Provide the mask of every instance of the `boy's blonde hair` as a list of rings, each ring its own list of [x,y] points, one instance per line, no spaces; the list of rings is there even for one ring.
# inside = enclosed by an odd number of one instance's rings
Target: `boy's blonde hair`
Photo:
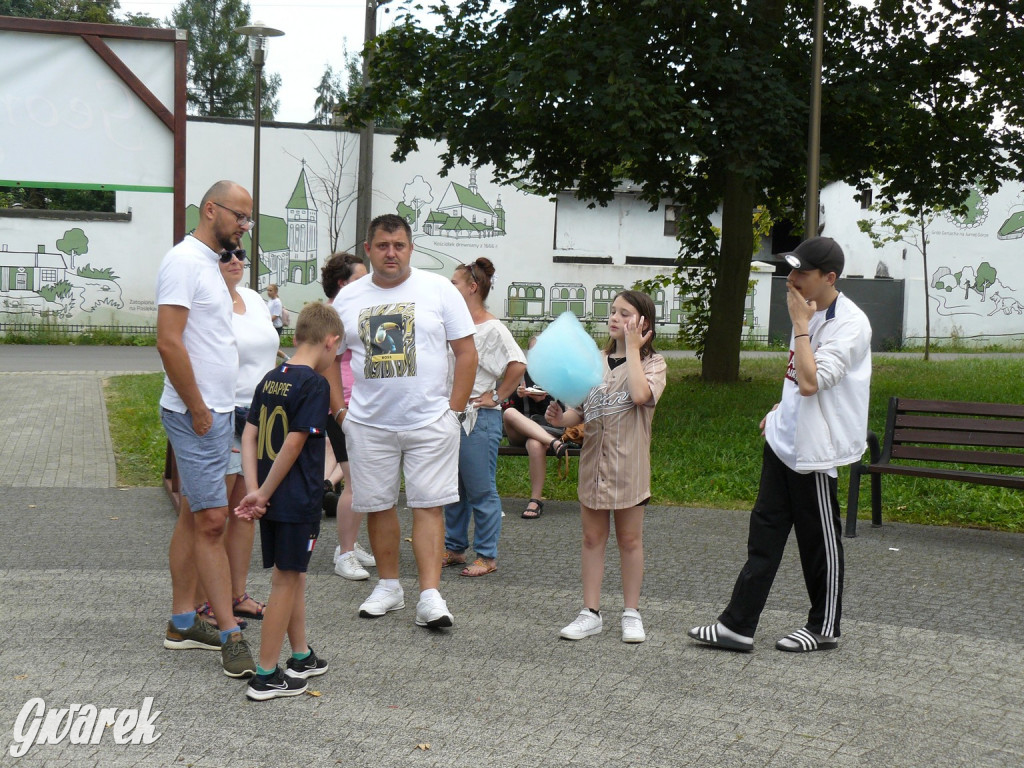
[[[343,325],[337,312],[332,306],[318,302],[313,302],[304,306],[299,315],[296,325],[294,336],[294,341],[296,345],[307,343],[320,344],[329,336],[342,336],[344,332]]]

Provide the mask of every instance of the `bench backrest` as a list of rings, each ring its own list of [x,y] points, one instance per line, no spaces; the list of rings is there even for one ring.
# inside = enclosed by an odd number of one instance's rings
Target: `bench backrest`
[[[891,459],[945,462],[1024,468],[1024,405],[1010,404],[924,400],[893,397],[889,403],[885,440],[881,460],[886,463]]]

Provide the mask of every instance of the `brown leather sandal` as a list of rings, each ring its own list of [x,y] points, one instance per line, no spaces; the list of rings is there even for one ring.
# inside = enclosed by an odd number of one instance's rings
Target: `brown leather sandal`
[[[453,552],[447,549],[442,557],[442,568],[457,565],[464,565],[466,562],[466,557],[462,554]]]

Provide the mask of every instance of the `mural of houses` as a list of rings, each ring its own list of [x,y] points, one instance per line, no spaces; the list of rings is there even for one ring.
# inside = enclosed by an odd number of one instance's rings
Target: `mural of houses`
[[[481,238],[505,235],[505,213],[499,195],[495,208],[479,195],[476,179],[476,170],[471,170],[469,187],[451,181],[436,209],[430,211],[422,223],[423,230],[426,234],[439,237],[460,238]]]
[[[65,279],[69,267],[64,253],[45,253],[45,245],[39,245],[36,252],[27,252],[9,251],[7,245],[3,244],[0,248],[0,291],[19,290],[37,291],[45,285],[52,285]]]

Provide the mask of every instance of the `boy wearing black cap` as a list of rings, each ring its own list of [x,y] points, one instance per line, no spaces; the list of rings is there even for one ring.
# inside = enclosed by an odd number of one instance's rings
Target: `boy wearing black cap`
[[[765,439],[760,487],[749,523],[748,558],[736,582],[731,600],[716,624],[691,628],[689,636],[705,644],[736,651],[752,651],[755,630],[776,574],[791,529],[795,528],[802,567],[811,605],[806,625],[776,642],[776,649],[797,653],[835,648],[839,637],[844,570],[840,514],[837,493],[837,467],[858,461],[865,450],[871,365],[870,324],[863,312],[834,286],[845,265],[842,249],[832,238],[818,237],[805,241],[783,257],[792,268],[787,283],[787,307],[794,328],[781,399],[759,424]]]

